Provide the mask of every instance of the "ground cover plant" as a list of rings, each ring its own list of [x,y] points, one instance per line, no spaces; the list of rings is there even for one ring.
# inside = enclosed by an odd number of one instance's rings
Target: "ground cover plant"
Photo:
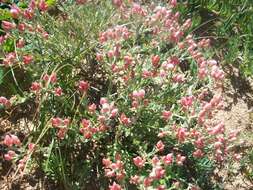
[[[225,163],[239,160],[241,156],[233,147],[238,131],[226,133],[223,121],[213,121],[212,118],[216,111],[223,108],[223,82],[225,75],[218,62],[210,56],[210,40],[205,38],[200,39],[191,32],[192,22],[190,18],[184,20],[177,11],[178,6],[177,1],[142,3],[121,0],[89,1],[83,0],[47,1],[39,0],[13,2],[4,12],[8,15],[1,21],[1,85],[4,90],[0,100],[2,118],[9,118],[16,114],[15,120],[26,118],[18,129],[13,129],[3,134],[1,156],[4,163],[12,163],[10,170],[14,175],[24,175],[37,169],[54,182],[59,189],[108,189],[112,190],[129,189],[219,189],[219,185],[214,183],[211,178],[214,170]]]

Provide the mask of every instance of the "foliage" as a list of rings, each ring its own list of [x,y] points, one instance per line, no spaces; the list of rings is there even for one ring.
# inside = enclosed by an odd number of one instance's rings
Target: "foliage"
[[[232,65],[240,69],[240,72],[246,77],[251,76],[253,72],[253,56],[252,58],[253,48],[252,44],[253,40],[253,22],[252,18],[253,10],[253,1],[249,0],[230,0],[226,1],[212,0],[192,0],[186,1],[182,0],[188,5],[181,7],[181,12],[185,15],[192,15],[196,23],[197,32],[204,36],[211,36],[213,39],[215,47],[215,51],[217,52],[216,56],[221,57],[224,66],[228,66]]]
[[[245,176],[252,182],[253,180],[253,151],[252,149],[247,152],[247,156],[243,157],[245,158],[241,160],[241,169]]]

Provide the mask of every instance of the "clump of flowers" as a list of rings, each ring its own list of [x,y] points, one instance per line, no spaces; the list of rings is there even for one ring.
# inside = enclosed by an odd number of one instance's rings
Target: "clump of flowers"
[[[215,60],[206,57],[205,53],[210,45],[210,40],[206,39],[198,40],[188,32],[191,27],[191,20],[181,21],[180,13],[176,11],[177,1],[173,0],[163,5],[147,4],[143,5],[130,1],[115,0],[105,2],[114,12],[116,21],[96,32],[95,45],[89,55],[84,53],[83,41],[71,56],[70,51],[78,39],[78,31],[72,31],[70,25],[79,21],[71,11],[62,14],[55,18],[48,13],[49,7],[46,1],[35,1],[31,0],[26,9],[13,5],[10,11],[13,19],[19,19],[18,23],[11,20],[2,22],[2,27],[6,34],[0,38],[2,43],[9,38],[16,38],[17,42],[14,52],[5,52],[3,63],[6,68],[18,65],[23,68],[32,70],[34,75],[29,92],[37,104],[37,111],[34,117],[35,132],[31,138],[36,142],[36,153],[46,150],[48,154],[39,157],[48,175],[51,171],[55,177],[58,171],[53,165],[62,165],[64,169],[57,181],[62,184],[62,176],[74,176],[68,185],[79,184],[85,184],[82,180],[92,180],[89,176],[96,176],[103,187],[111,190],[130,189],[134,186],[139,189],[192,189],[207,188],[211,168],[221,164],[231,158],[231,148],[236,137],[237,133],[226,135],[224,123],[211,120],[216,111],[223,108],[222,89],[224,73]],[[48,26],[43,24],[47,18],[53,18],[62,27],[68,31],[69,42],[62,50],[65,54],[58,51],[54,39],[61,34],[51,32]],[[25,171],[28,161],[33,160],[35,143],[20,152],[23,158],[19,160],[19,168]],[[103,71],[106,79],[101,88],[97,88],[99,81],[94,70],[90,70],[91,77],[83,76],[83,71],[85,67],[94,69],[98,67]],[[77,0],[73,6],[77,9],[87,10],[96,6],[85,0]],[[4,144],[9,147],[22,145],[14,135],[5,135]],[[15,155],[15,151],[9,150],[4,156],[6,160],[11,160]],[[0,105],[10,106],[9,100],[1,96]],[[80,171],[80,167],[87,176],[80,178],[74,171]],[[44,45],[33,49],[29,48],[38,42]],[[71,10],[72,6],[65,2],[65,8]],[[208,90],[215,90],[215,95],[210,95]],[[88,26],[81,25],[77,27],[84,28]],[[87,64],[92,59],[92,64]],[[42,167],[40,162],[37,167]]]

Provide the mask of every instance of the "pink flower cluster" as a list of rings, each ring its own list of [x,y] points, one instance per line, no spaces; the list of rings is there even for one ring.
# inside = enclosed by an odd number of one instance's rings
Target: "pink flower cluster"
[[[84,80],[80,81],[79,80],[79,84],[78,88],[81,93],[86,93],[88,90],[90,86],[88,82],[86,81],[82,81]]]
[[[101,131],[105,130],[105,127],[104,126],[100,126],[100,128],[94,127],[92,127],[91,122],[89,120],[83,119],[81,123],[82,127],[80,128],[80,132],[83,134],[84,138],[89,139],[95,134],[101,130]]]
[[[141,90],[134,90],[132,94],[131,93],[132,103],[132,107],[133,109],[137,109],[141,103],[143,103],[145,107],[148,103],[148,100],[147,99],[143,99],[145,98],[145,94],[146,94],[144,89],[139,89]]]
[[[70,123],[70,120],[68,119],[62,119],[58,117],[54,117],[56,118],[52,118],[51,122],[53,127],[57,129],[58,130],[57,135],[60,139],[64,139],[66,134],[68,130],[68,127]]]
[[[166,155],[159,158],[159,157],[155,155],[151,160],[152,168],[149,172],[149,173],[148,177],[144,176],[137,175],[131,176],[130,183],[137,185],[139,185],[143,184],[144,187],[149,188],[147,187],[152,187],[153,182],[154,182],[157,180],[163,179],[166,175],[166,167],[171,166],[174,162],[174,160],[177,165],[182,165],[186,158],[187,157],[180,155],[182,154],[177,154],[175,158],[174,157],[173,153],[170,153]],[[140,169],[144,168],[145,164],[145,159],[144,159],[139,156],[133,158],[133,161],[136,166]],[[159,189],[166,189],[166,186],[162,185],[160,185],[156,188]]]
[[[29,24],[28,23],[34,17],[36,9],[37,8],[42,12],[47,11],[48,7],[48,6],[45,0],[38,0],[40,1],[31,0],[28,7],[24,9],[19,8],[16,4],[11,5],[10,13],[13,19],[19,19],[20,21],[18,24],[13,23],[15,22],[4,20],[2,22],[2,27],[6,33],[4,36],[0,36],[0,44],[4,43],[4,41],[11,37],[12,38],[13,37],[11,33],[12,31],[17,29],[17,30],[21,35],[26,29],[29,33],[34,34],[36,34],[36,36],[39,32],[45,40],[46,38],[47,40],[48,34],[41,26],[37,25],[38,26],[33,26]],[[28,65],[33,62],[34,59],[32,54],[19,55],[23,58],[21,59],[18,58],[17,52],[11,52],[5,55],[6,56],[3,62],[5,66],[10,66],[15,63],[19,62],[20,60],[22,61],[24,65]],[[25,45],[25,40],[21,38],[17,41],[16,46],[18,48],[23,48]],[[27,21],[27,23],[21,21],[21,20],[23,19]]]
[[[2,96],[0,98],[0,105],[1,105],[7,108],[11,106],[11,105],[10,101],[6,98]]]
[[[99,40],[102,43],[104,43],[110,40],[117,41],[119,41],[121,39],[125,39],[125,40],[129,38],[131,34],[126,26],[114,26],[116,27],[107,30],[107,31],[100,33]]]
[[[6,66],[10,66],[14,64],[15,62],[16,64],[16,53],[12,52],[7,54],[6,53],[4,60],[3,59],[3,64]]]
[[[13,145],[20,146],[21,144],[20,140],[19,139],[16,135],[6,135],[4,139],[4,144],[9,147],[12,147]]]
[[[118,154],[117,153],[115,157],[115,161],[114,163],[109,159],[104,158],[102,161],[104,166],[105,174],[106,176],[110,178],[115,177],[116,177],[117,180],[122,180],[125,176],[126,172],[125,174],[124,166],[123,162],[121,160],[121,156]]]
[[[207,103],[208,102],[204,102],[203,108],[202,109],[199,113],[198,118],[198,122],[199,124],[203,124],[205,120],[206,116],[209,116],[210,119],[212,115],[212,111],[218,108],[222,107],[223,104],[221,95],[215,95],[211,100],[211,101]]]
[[[53,73],[50,74],[52,75],[44,74],[42,78],[44,82],[44,84],[39,82],[33,82],[30,89],[35,93],[39,94],[40,90],[44,87],[46,88],[44,89],[48,89],[49,85],[52,85],[53,89],[54,88],[52,91],[55,96],[61,96],[63,93],[63,91],[61,87],[60,86],[56,87],[53,85],[56,84],[57,82],[57,74],[53,72]],[[85,88],[81,85],[83,85],[82,82],[79,86],[80,91],[84,92],[83,91],[83,88]]]
[[[16,135],[6,135],[4,139],[3,144],[9,147],[10,148],[15,145],[18,146],[22,145],[21,144],[21,141],[19,139]],[[8,161],[13,159],[16,155],[15,151],[11,150],[10,150],[5,154],[4,155],[5,160],[7,160]]]

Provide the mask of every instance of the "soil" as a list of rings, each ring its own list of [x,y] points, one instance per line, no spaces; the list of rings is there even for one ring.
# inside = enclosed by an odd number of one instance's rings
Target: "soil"
[[[252,150],[253,144],[253,80],[249,78],[246,80],[242,78],[236,68],[230,68],[229,78],[226,79],[226,83],[224,90],[224,100],[225,105],[224,110],[219,110],[215,115],[212,121],[224,121],[227,133],[234,131],[240,131],[235,147],[238,153],[242,154],[242,158],[247,155],[247,151]],[[215,172],[215,180],[220,183],[224,190],[253,190],[253,182],[246,178],[244,172],[239,162],[232,165],[226,165],[221,169],[217,169]]]

